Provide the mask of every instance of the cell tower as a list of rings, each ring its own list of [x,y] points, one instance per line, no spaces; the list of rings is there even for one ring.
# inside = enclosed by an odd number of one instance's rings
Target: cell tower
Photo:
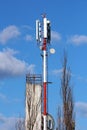
[[[48,82],[47,78],[48,76],[47,69],[48,63],[47,65],[48,52],[48,48],[50,44],[51,38],[51,26],[50,21],[45,17],[47,16],[43,15],[43,20],[41,23],[40,20],[36,20],[36,39],[39,46],[42,52],[43,64],[43,86],[42,84],[43,88],[42,90],[44,91],[42,93],[43,97],[42,101],[43,105],[43,130],[47,130],[48,128],[48,122],[47,124],[48,119],[46,119],[50,116],[48,116],[47,107],[47,90]],[[53,122],[52,118],[51,118],[50,127],[52,126],[52,122]]]

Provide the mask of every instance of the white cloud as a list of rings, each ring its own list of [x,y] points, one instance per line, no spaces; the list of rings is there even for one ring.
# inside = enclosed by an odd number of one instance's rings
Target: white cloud
[[[30,30],[33,30],[31,26],[27,25],[22,25],[22,28]]]
[[[9,103],[9,101],[7,97],[7,96],[2,93],[0,93],[0,102],[3,101],[1,102]]]
[[[32,72],[35,66],[34,65],[30,65],[25,62],[25,61],[18,59],[14,56],[17,52],[17,51],[12,50],[14,49],[8,49],[10,48],[6,49],[3,49],[2,53],[1,51],[0,54],[0,78],[8,77],[15,76],[19,76],[25,74],[25,73],[30,71],[31,70]]]
[[[0,32],[0,42],[1,44],[5,44],[9,41],[8,40],[18,37],[20,34],[19,30],[15,25],[11,25],[7,27]]]
[[[25,38],[26,41],[32,41],[33,39],[31,35],[26,35]]]
[[[22,99],[14,98],[16,99],[14,99],[10,102],[14,103],[13,102],[17,103],[21,103],[22,101]]]
[[[20,118],[14,117],[6,117],[1,114],[0,115],[0,130],[15,130],[16,128],[15,129],[16,125],[16,124],[19,119]],[[23,121],[22,117],[21,119],[20,117],[21,123]]]
[[[0,100],[8,101],[7,100],[7,98],[4,94],[0,93]]]
[[[70,43],[72,43],[76,45],[85,44],[83,43],[87,44],[87,35],[75,35],[68,37],[68,38],[67,42]]]
[[[0,115],[0,129],[3,130],[15,130],[15,125],[16,119],[12,117],[7,118],[2,115]]]
[[[87,117],[87,103],[85,102],[77,102],[76,104],[75,102],[76,112],[82,116],[83,116]]]
[[[61,74],[63,71],[63,69],[55,69],[54,71],[53,69],[53,74],[56,75]]]
[[[54,31],[51,32],[52,40],[55,41],[60,41],[61,40],[61,36],[58,32]]]
[[[17,103],[21,103],[22,101],[23,100],[18,98],[10,99],[5,95],[6,94],[0,93],[0,102],[3,101],[1,102],[8,103],[14,103],[12,102]]]
[[[58,75],[58,74],[62,74],[63,72],[63,68],[59,69],[57,69],[53,70],[53,74]],[[66,73],[71,72],[68,70],[66,70]],[[72,75],[72,73],[69,74]]]
[[[34,73],[34,70],[35,66],[36,65],[32,64],[28,66],[27,71],[30,73]]]
[[[82,82],[86,82],[87,84],[87,77],[81,76],[82,75],[72,74],[71,72],[71,76],[77,80],[81,81]]]

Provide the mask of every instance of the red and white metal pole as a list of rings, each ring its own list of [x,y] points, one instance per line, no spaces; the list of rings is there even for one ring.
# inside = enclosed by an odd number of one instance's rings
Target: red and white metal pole
[[[44,130],[47,130],[47,122],[46,124],[47,120],[46,118],[47,114],[47,49],[46,51],[47,47],[46,44],[46,40],[44,37],[43,42],[43,50],[42,48],[43,52],[43,99],[44,97],[43,104],[43,111],[44,125]]]
[[[41,45],[42,45],[43,60],[43,125],[44,129],[42,130],[47,130],[47,83],[48,85],[47,80],[47,58],[48,54],[47,53],[48,41],[50,41],[49,37],[48,33],[49,34],[50,25],[49,27],[50,23],[50,22],[44,15],[43,19],[43,23],[42,32],[44,33],[41,33],[41,25],[39,20],[36,21],[36,38],[37,42],[41,43],[41,39],[43,38],[43,41]]]
[[[47,130],[47,19],[45,16],[43,19],[43,49],[42,47],[43,55],[43,98],[44,96],[43,107],[44,107],[43,110],[44,126],[44,130]]]

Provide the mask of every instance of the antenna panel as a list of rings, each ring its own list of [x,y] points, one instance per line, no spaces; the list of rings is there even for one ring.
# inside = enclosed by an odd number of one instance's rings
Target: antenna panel
[[[39,41],[39,22],[40,24],[39,20],[36,20],[36,40]]]
[[[39,21],[39,43],[40,41],[41,43],[42,37],[41,30],[42,32],[41,27],[41,23]]]
[[[43,25],[44,23],[44,38],[47,38],[47,17],[46,19],[45,17],[43,23],[44,21]]]
[[[51,29],[50,22],[51,21],[47,20],[47,43],[50,43],[51,39]]]

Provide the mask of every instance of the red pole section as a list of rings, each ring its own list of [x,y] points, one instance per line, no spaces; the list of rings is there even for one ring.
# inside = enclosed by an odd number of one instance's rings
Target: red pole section
[[[46,38],[44,38],[43,41],[43,45],[42,50],[45,51],[46,51]]]

